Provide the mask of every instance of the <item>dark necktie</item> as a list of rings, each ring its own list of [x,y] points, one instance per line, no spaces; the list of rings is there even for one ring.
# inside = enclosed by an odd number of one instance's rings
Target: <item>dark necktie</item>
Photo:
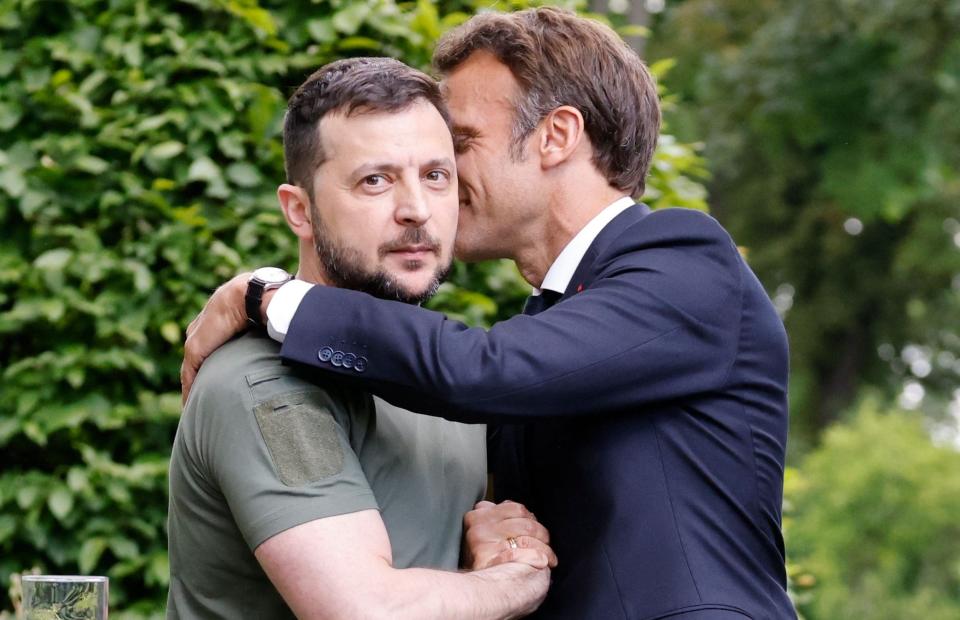
[[[547,289],[543,289],[540,295],[532,295],[528,297],[523,310],[523,314],[528,315],[535,315],[547,309],[560,299],[561,293]]]

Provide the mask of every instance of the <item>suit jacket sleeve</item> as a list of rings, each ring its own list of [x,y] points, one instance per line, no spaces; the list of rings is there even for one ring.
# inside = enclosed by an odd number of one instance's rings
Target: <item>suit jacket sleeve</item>
[[[440,313],[347,290],[317,286],[305,297],[292,323],[281,352],[283,358],[359,380],[363,387],[404,408],[466,422],[520,422],[542,417],[588,415],[709,392],[723,387],[736,355],[742,309],[742,260],[727,233],[709,216],[680,209],[656,212],[627,228],[596,256],[593,277],[583,290],[536,316],[517,315],[486,330],[449,320]],[[363,373],[319,360],[317,351],[327,346],[367,358]]]

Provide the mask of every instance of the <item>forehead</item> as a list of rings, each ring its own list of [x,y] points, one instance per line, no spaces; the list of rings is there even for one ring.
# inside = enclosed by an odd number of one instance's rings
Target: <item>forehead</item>
[[[519,92],[519,85],[510,70],[491,53],[482,50],[474,53],[447,75],[442,85],[442,90],[455,121],[459,123],[468,120],[479,120],[481,116],[503,112],[512,113],[515,101]]]
[[[433,105],[425,101],[418,101],[406,108],[398,111],[357,112],[349,116],[342,112],[337,112],[324,116],[317,128],[324,153],[325,165],[350,165],[371,160],[386,161],[399,165],[411,165],[424,160],[452,156],[453,148],[450,132],[443,118]]]

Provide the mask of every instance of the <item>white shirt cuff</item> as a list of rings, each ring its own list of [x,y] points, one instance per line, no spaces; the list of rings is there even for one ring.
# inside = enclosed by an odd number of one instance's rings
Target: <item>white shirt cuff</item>
[[[278,288],[269,303],[266,311],[267,319],[267,333],[273,339],[282,343],[289,329],[290,324],[302,300],[314,285],[301,280],[294,279],[284,284]]]

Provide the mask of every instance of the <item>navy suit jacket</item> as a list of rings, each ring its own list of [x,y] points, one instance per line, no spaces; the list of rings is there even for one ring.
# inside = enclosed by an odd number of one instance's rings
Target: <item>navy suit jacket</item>
[[[560,301],[535,316],[519,315],[485,330],[446,319],[442,314],[341,289],[315,287],[302,302],[281,349],[285,358],[348,376],[386,399],[411,410],[461,421],[497,423],[490,457],[497,495],[525,503],[549,529],[559,563],[538,618],[604,619],[779,619],[796,617],[787,593],[781,511],[787,424],[788,349],[785,331],[763,288],[743,260],[730,237],[715,220],[700,212],[678,209],[655,211],[639,204],[618,215],[593,242]]]

